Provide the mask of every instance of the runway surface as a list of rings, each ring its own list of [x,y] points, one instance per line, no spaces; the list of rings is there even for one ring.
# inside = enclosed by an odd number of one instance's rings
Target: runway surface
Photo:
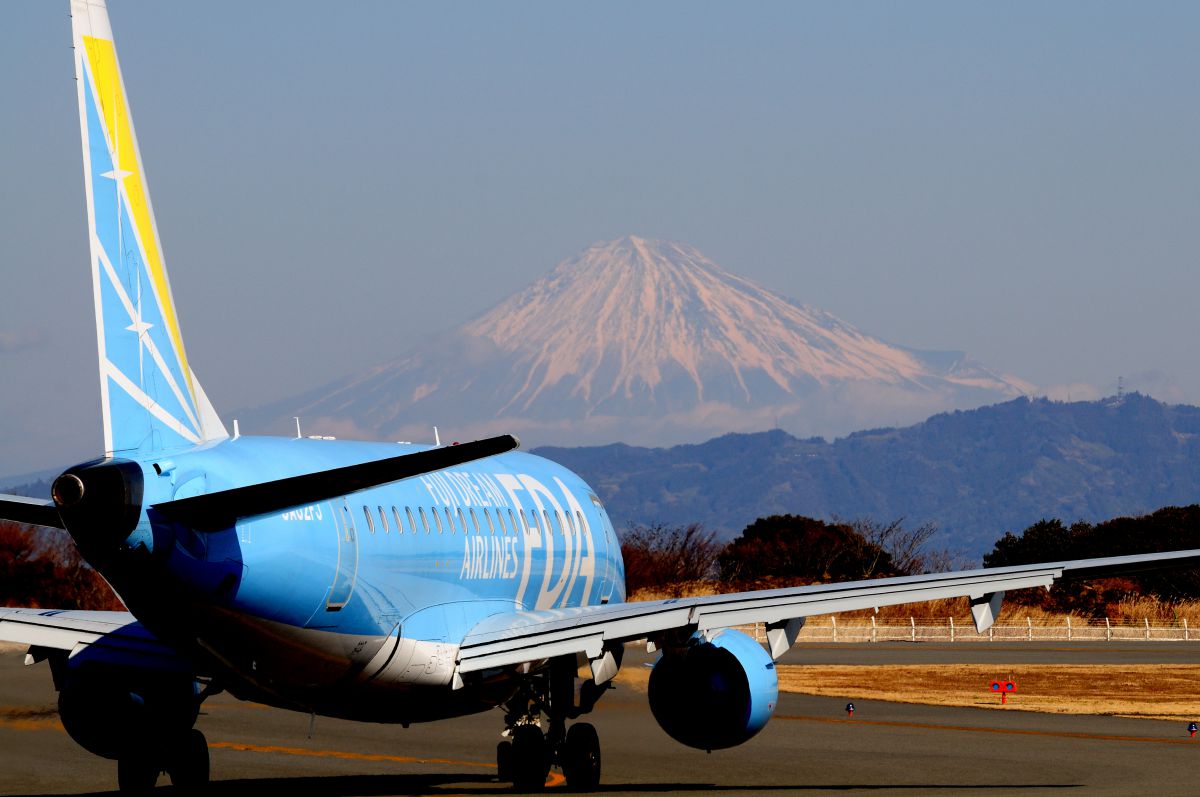
[[[647,709],[645,695],[625,687],[609,693],[590,717],[601,735],[604,759],[602,793],[627,794],[950,794],[1194,794],[1200,765],[1200,738],[1190,740],[1182,724],[1108,717],[1062,716],[856,701],[857,713],[850,721],[844,715],[845,700],[784,695],[773,722],[756,738],[739,748],[708,754],[679,746],[661,732]],[[510,791],[494,780],[494,750],[502,724],[500,711],[407,729],[318,718],[310,739],[308,716],[244,704],[221,695],[207,702],[198,724],[212,745],[213,796],[301,794],[339,797],[414,794],[490,794]],[[23,668],[21,654],[0,654],[0,794],[95,794],[115,791],[115,765],[78,749],[61,729],[54,710],[55,696],[46,664]],[[788,662],[871,664],[956,661],[1109,663],[1200,662],[1200,644],[1109,644],[955,645],[809,645],[790,652]],[[632,651],[626,666],[639,666],[647,658]],[[566,790],[558,777],[549,792]],[[169,794],[165,776],[158,789]]]

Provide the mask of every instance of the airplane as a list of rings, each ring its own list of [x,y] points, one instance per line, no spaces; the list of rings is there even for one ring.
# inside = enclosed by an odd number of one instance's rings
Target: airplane
[[[0,495],[0,519],[67,530],[85,559],[108,581],[128,609],[118,612],[0,609],[0,639],[28,645],[26,664],[49,661],[62,723],[73,740],[92,753],[115,761],[121,793],[147,794],[164,771],[179,790],[200,792],[211,777],[207,741],[195,726],[203,700],[223,690],[240,699],[317,715],[407,725],[500,709],[504,718],[496,754],[499,778],[521,790],[538,790],[557,766],[572,789],[595,789],[601,778],[601,747],[594,726],[577,720],[591,711],[618,673],[625,646],[639,641],[660,654],[649,676],[648,707],[664,731],[682,744],[710,751],[738,746],[765,728],[778,701],[775,662],[791,647],[808,616],[965,595],[978,631],[993,624],[1007,590],[1051,585],[1056,579],[1200,564],[1200,550],[1059,562],[657,601],[627,602],[618,538],[598,496],[578,475],[551,461],[518,451],[515,437],[501,436],[449,446],[249,436],[228,432],[187,359],[104,0],[71,0],[71,7],[103,419],[104,455],[64,470],[52,483],[51,501]],[[765,623],[766,648],[735,627]]]

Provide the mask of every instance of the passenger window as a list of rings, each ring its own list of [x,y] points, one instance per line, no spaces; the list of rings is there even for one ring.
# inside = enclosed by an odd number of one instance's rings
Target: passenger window
[[[381,506],[377,506],[381,526],[386,534],[390,533],[390,528],[384,508]]]
[[[394,522],[397,527],[398,534],[403,534],[404,529],[401,516],[396,505],[391,507]]]
[[[510,526],[513,534],[516,535],[519,529],[514,511],[513,509],[509,508],[508,511]]]
[[[410,507],[406,506],[405,509],[411,531],[415,534],[417,533],[417,527],[413,515],[412,511]],[[424,521],[424,517],[422,515],[422,521]]]
[[[477,514],[473,508],[469,508],[469,512],[475,532],[479,533],[481,530]]]
[[[431,513],[434,519],[436,527],[439,534],[443,533],[443,527],[441,517],[436,507],[431,509]]]
[[[527,516],[523,507],[520,511],[523,526],[527,534],[538,530],[536,511],[531,511]]]
[[[430,528],[428,520],[425,511],[423,507],[419,507],[418,512],[420,516],[422,526],[426,534],[430,534]]]
[[[543,513],[545,522],[545,529],[547,534],[553,534],[554,529],[551,520],[551,516],[548,509],[543,509]]]
[[[463,530],[464,534],[467,534],[469,530],[466,521],[465,517],[461,508],[457,508],[457,514],[458,522],[460,526]],[[478,531],[477,527],[475,531]]]
[[[374,524],[373,517],[370,510],[368,506],[363,506],[364,513],[369,530],[373,535],[375,532],[375,528]]]
[[[565,536],[566,534],[567,528],[560,511],[556,508],[554,515],[558,527],[561,533]]]
[[[490,534],[495,535],[495,527],[490,509],[485,509],[483,510],[485,518]]]
[[[584,532],[585,526],[585,522],[581,511],[577,510],[576,512],[578,523],[578,528],[581,534]]]

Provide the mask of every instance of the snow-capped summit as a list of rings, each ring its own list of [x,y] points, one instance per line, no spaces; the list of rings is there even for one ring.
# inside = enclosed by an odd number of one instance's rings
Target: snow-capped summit
[[[629,237],[593,245],[458,329],[393,361],[273,408],[279,416],[303,415],[307,427],[385,439],[424,439],[433,424],[451,429],[457,438],[514,431],[533,444],[581,444],[621,440],[649,445],[703,440],[725,432],[782,427],[794,433],[832,435],[860,428],[916,421],[940,410],[976,406],[1032,392],[1031,384],[987,369],[958,352],[920,352],[873,338],[825,311],[797,303],[727,271],[687,244]]]

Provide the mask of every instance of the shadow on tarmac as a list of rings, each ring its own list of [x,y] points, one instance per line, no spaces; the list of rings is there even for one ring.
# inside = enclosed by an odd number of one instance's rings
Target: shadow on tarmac
[[[400,775],[350,775],[224,780],[212,782],[205,794],[211,797],[261,797],[265,794],[287,794],[317,797],[385,797],[389,795],[488,794],[513,794],[512,789],[489,776],[467,776],[455,774]],[[667,794],[679,792],[701,793],[808,792],[894,791],[967,793],[993,790],[1022,791],[1081,788],[1084,784],[912,784],[817,784],[724,786],[707,783],[629,783],[625,784],[605,784],[593,795],[634,793]],[[163,776],[155,792],[165,796],[178,793]],[[81,792],[77,797],[119,797],[119,791]],[[570,792],[565,786],[546,788],[543,794]],[[51,797],[31,794],[20,797]]]

